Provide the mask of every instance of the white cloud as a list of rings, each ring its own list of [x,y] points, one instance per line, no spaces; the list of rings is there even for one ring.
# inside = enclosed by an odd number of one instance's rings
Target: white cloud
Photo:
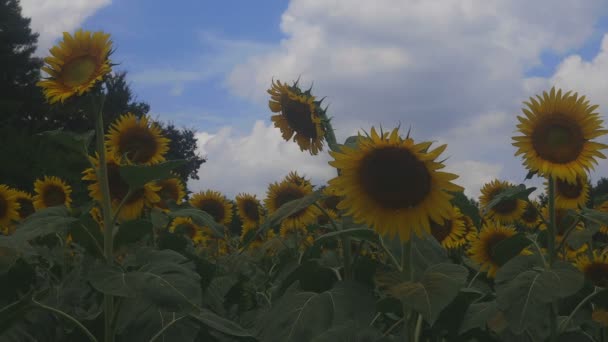
[[[37,54],[46,55],[47,51],[54,43],[56,39],[62,37],[63,32],[69,32],[71,33],[80,27],[84,20],[101,8],[110,4],[112,0],[21,0],[22,12],[23,16],[31,18],[31,27],[33,31],[39,33],[38,46]]]
[[[312,156],[307,152],[301,152],[295,143],[283,141],[278,129],[261,121],[257,121],[250,132],[246,134],[239,134],[230,127],[224,127],[214,133],[202,132],[197,134],[199,153],[209,159],[202,165],[199,171],[200,180],[190,180],[187,187],[193,192],[210,189],[220,191],[232,199],[240,192],[256,194],[260,198],[265,198],[267,187],[272,182],[279,181],[291,171],[295,171],[312,179],[314,184],[324,185],[326,181],[335,175],[335,169],[328,165],[329,157],[328,153],[322,153],[316,156]]]

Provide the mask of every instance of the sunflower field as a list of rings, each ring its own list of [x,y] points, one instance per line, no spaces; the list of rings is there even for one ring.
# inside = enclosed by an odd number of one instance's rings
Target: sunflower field
[[[33,183],[34,194],[0,184],[0,275],[3,290],[0,299],[0,341],[350,341],[601,341],[608,342],[608,197],[591,197],[588,174],[607,147],[595,140],[606,133],[597,107],[576,92],[553,89],[525,100],[513,140],[516,156],[521,156],[526,180],[536,177],[545,179],[542,202],[530,196],[537,188],[496,179],[482,186],[479,207],[467,200],[455,174],[444,172],[446,145],[434,146],[430,141],[416,141],[396,128],[387,131],[373,127],[338,143],[327,111],[311,90],[303,90],[297,81],[291,84],[272,79],[268,90],[271,119],[286,141],[297,143],[301,151],[315,155],[327,148],[336,176],[326,184],[315,184],[295,170],[269,185],[265,199],[240,192],[233,201],[212,188],[188,195],[184,184],[173,172],[185,161],[165,159],[170,141],[149,118],[125,113],[104,130],[104,104],[106,81],[112,70],[112,40],[108,33],[77,30],[51,49],[42,69],[48,76],[38,83],[49,103],[75,101],[97,128],[85,134],[49,130],[45,136],[77,152],[90,162],[81,179],[88,189],[89,201],[72,201],[72,185],[60,177],[41,174]]]

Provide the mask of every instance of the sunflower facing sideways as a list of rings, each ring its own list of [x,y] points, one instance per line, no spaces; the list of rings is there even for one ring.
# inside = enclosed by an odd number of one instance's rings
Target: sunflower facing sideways
[[[98,32],[93,33],[89,31],[77,30],[73,36],[64,31],[63,41],[50,49],[51,56],[44,58],[45,65],[41,68],[50,76],[36,84],[43,88],[45,96],[50,103],[63,102],[74,95],[82,95],[91,88],[107,74],[111,71],[111,63],[108,59],[111,52],[112,45],[109,34]]]
[[[191,198],[189,203],[193,207],[203,211],[212,216],[215,221],[220,224],[226,226],[232,221],[232,203],[229,202],[224,195],[217,191],[207,190],[207,191],[194,194]]]
[[[160,196],[160,201],[155,204],[158,207],[164,210],[168,210],[168,201],[172,201],[179,205],[184,199],[186,194],[184,185],[180,179],[176,178],[169,178],[167,179],[156,181],[156,185],[161,188],[158,192],[159,198]]]
[[[203,228],[195,223],[193,221],[190,217],[176,217],[172,222],[168,230],[172,233],[181,233],[191,239],[194,244],[198,244],[202,243],[205,239],[203,232]]]
[[[19,204],[16,198],[16,192],[12,190],[6,185],[0,184],[0,228],[6,227],[12,223],[10,222],[19,220]]]
[[[608,133],[608,131],[601,129],[603,122],[595,111],[599,106],[590,104],[584,96],[578,97],[578,93],[573,94],[552,88],[550,93],[544,92],[542,97],[537,95],[537,99],[531,98],[529,102],[523,102],[528,107],[521,109],[526,116],[518,116],[519,123],[517,127],[519,132],[524,135],[513,137],[514,144],[518,149],[515,155],[523,155],[524,164],[530,171],[538,171],[541,176],[562,179],[571,183],[575,183],[577,175],[582,175],[594,168],[593,163],[597,164],[596,158],[606,158],[600,151],[608,146],[591,140]]]
[[[150,165],[159,163],[165,161],[165,155],[168,150],[169,139],[162,136],[161,130],[155,123],[150,123],[148,117],[144,116],[138,118],[130,112],[118,118],[111,126],[107,138],[107,147],[109,152],[113,154],[116,160],[121,160],[124,158],[131,163]]]
[[[345,210],[347,214],[352,215],[356,222],[368,224],[381,234],[398,235],[402,241],[409,241],[412,231],[421,237],[423,232],[430,233],[432,220],[439,224],[443,224],[443,220],[450,217],[452,195],[448,191],[463,191],[462,187],[451,183],[458,175],[437,171],[445,166],[436,160],[445,149],[446,144],[429,151],[431,141],[415,144],[412,138],[401,139],[398,134],[398,129],[394,129],[389,136],[381,137],[372,127],[370,137],[360,137],[356,147],[342,146],[340,152],[329,151],[334,160],[328,163],[339,170],[341,174],[327,183],[335,189],[335,194],[342,197],[337,209]]]
[[[277,80],[272,82],[271,88],[267,91],[271,96],[269,103],[270,110],[274,113],[280,113],[271,117],[274,126],[280,129],[283,137],[287,142],[292,138],[299,146],[302,151],[308,150],[311,155],[315,155],[322,150],[325,133],[319,114],[322,108],[319,108],[314,96],[310,95],[308,92],[304,93],[300,90],[296,82],[292,87]]]
[[[481,265],[480,271],[487,271],[488,278],[494,278],[498,269],[500,266],[497,261],[493,259],[492,250],[498,243],[516,234],[516,232],[514,228],[501,225],[500,223],[488,221],[480,232],[477,240],[472,243],[468,252],[471,256],[471,259]]]
[[[291,182],[283,181],[279,183],[276,182],[269,185],[267,192],[267,197],[265,200],[265,205],[270,215],[277,211],[280,207],[289,202],[295,200],[305,197],[313,192],[312,186],[308,184],[304,184],[298,185]],[[282,234],[292,230],[305,229],[307,225],[314,223],[318,215],[318,209],[311,205],[289,216],[282,221],[281,226],[281,230]]]
[[[525,210],[526,202],[520,199],[507,199],[501,201],[486,212],[489,218],[494,219],[502,223],[507,224],[512,223],[519,219]],[[494,180],[489,183],[484,184],[481,190],[481,194],[479,201],[481,208],[486,208],[491,201],[496,198],[497,195],[503,191],[512,187],[515,185],[505,181]]]
[[[579,269],[595,286],[602,287],[608,287],[608,252],[605,251],[601,253],[594,251],[591,258],[587,255],[579,256],[576,260],[575,264]]]
[[[159,202],[160,198],[157,193],[161,188],[153,183],[155,182],[150,182],[145,184],[143,188],[138,189],[131,194],[125,202],[119,213],[119,219],[124,221],[138,218],[142,213],[145,207],[150,207],[155,203]],[[122,178],[120,174],[120,165],[110,152],[106,155],[107,159],[108,182],[113,212],[115,211],[128,194],[129,186]],[[94,182],[88,186],[90,197],[101,203],[102,197],[101,190],[95,169],[89,168],[83,172],[84,175],[82,179]],[[97,169],[99,166],[99,159],[94,157],[90,157],[91,162]]]
[[[237,211],[240,218],[243,224],[242,229],[242,233],[245,234],[246,232],[259,226],[262,221],[263,217],[263,212],[262,207],[260,201],[256,197],[256,195],[244,194],[238,194],[236,197]]]
[[[42,179],[37,179],[34,184],[35,195],[33,199],[33,203],[36,210],[51,207],[63,205],[69,208],[72,200],[70,196],[72,191],[70,186],[65,183],[64,181],[57,177],[51,176],[46,176]]]
[[[297,172],[298,171],[291,171],[284,179],[284,181],[289,182],[291,182],[297,185],[312,185],[312,184],[308,178],[307,180],[304,176],[300,176]]]
[[[463,216],[458,208],[452,207],[449,212],[449,216],[443,220],[443,224],[439,224],[431,220],[431,234],[444,248],[449,249],[457,248],[465,244],[466,240],[465,239],[465,221],[461,218]]]
[[[585,206],[585,205],[589,198],[589,190],[590,190],[586,175],[577,175],[575,182],[569,182],[562,179],[555,179],[555,204],[557,208],[574,209]],[[545,182],[545,185],[548,189],[548,182]]]

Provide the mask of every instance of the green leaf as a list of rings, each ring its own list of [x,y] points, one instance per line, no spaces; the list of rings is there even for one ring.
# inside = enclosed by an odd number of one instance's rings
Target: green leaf
[[[495,281],[496,284],[503,284],[510,281],[516,277],[523,272],[531,269],[535,267],[539,267],[543,266],[542,262],[538,255],[519,255],[510,260],[505,264],[499,268],[496,274]]]
[[[584,219],[588,221],[593,222],[602,226],[608,226],[608,213],[595,210],[587,208],[584,208],[580,211],[579,215],[583,217]]]
[[[501,241],[495,245],[492,249],[492,257],[499,265],[503,265],[515,256],[519,255],[522,250],[531,244],[531,241],[523,233],[519,233]]]
[[[147,183],[173,177],[171,171],[185,164],[187,160],[173,160],[148,166],[146,165],[124,165],[120,167],[120,174],[124,181],[133,189],[140,189]]]
[[[217,315],[211,311],[203,308],[200,312],[192,313],[189,315],[194,318],[204,325],[218,331],[230,336],[241,337],[253,337],[252,333],[243,328],[236,323],[227,319],[221,317]]]
[[[225,235],[225,227],[215,221],[215,220],[211,215],[206,212],[196,208],[187,208],[175,211],[169,212],[169,216],[173,218],[182,217],[189,217],[197,224],[201,226],[205,226],[210,228],[217,238],[223,238]]]
[[[319,200],[324,196],[323,191],[324,188],[321,188],[308,195],[298,199],[288,202],[283,205],[276,211],[265,221],[260,230],[263,231],[267,228],[276,226],[280,224],[283,220],[292,215],[302,210],[307,208]]]
[[[19,254],[15,250],[8,248],[4,247],[0,247],[0,275],[4,275],[5,274],[11,269],[18,259],[19,258]]]
[[[374,230],[367,228],[352,228],[348,229],[337,231],[327,233],[321,236],[316,239],[315,243],[322,243],[327,241],[331,239],[338,238],[345,236],[359,239],[368,241],[377,242],[378,240],[378,234]]]
[[[114,238],[114,242],[116,247],[122,246],[139,241],[145,236],[152,233],[152,224],[149,220],[143,219],[138,219],[121,223],[117,232]]]
[[[28,311],[34,307],[32,300],[32,291],[22,297],[18,300],[5,306],[0,309],[0,331],[4,331],[14,322],[18,320],[24,316]]]
[[[538,172],[536,171],[528,171],[527,176],[526,174],[525,180],[533,179],[531,178],[536,175],[537,175]]]
[[[127,282],[126,275],[124,271],[116,266],[109,266],[105,264],[102,264],[97,267],[88,275],[88,279],[95,289],[103,293],[121,297],[134,297],[136,293]]]
[[[465,314],[460,328],[459,333],[462,334],[472,329],[477,328],[484,329],[488,320],[495,316],[499,311],[496,301],[490,301],[488,302],[476,303],[470,305]]]
[[[445,248],[443,248],[435,238],[430,235],[427,235],[423,237],[412,236],[411,240],[412,256],[412,263],[414,271],[414,280],[419,280],[426,271],[428,269],[432,266],[444,263],[448,263],[450,261]]]
[[[403,304],[411,308],[422,315],[425,320],[432,326],[442,310],[448,306],[457,295],[467,280],[468,272],[465,267],[459,265],[443,263],[431,266],[424,273],[419,282],[404,282],[392,288],[391,293],[397,298],[401,300]]]
[[[343,145],[344,145],[351,148],[357,148],[359,141],[362,137],[361,137],[357,135],[353,136],[350,136],[347,138],[346,139]]]
[[[589,333],[582,331],[574,331],[570,332],[565,332],[559,335],[557,339],[557,342],[570,342],[574,341],[579,342],[596,342],[596,341]]]
[[[39,133],[38,135],[43,137],[66,148],[73,150],[85,155],[88,149],[95,134],[94,130],[91,130],[84,133],[75,133],[70,131],[58,130],[52,130]]]
[[[159,230],[164,229],[166,228],[169,223],[169,219],[167,215],[164,212],[157,208],[153,208],[150,212],[150,219],[152,223],[154,228]]]
[[[512,187],[506,189],[495,195],[495,196],[487,205],[484,209],[484,212],[486,212],[503,201],[505,201],[517,199],[526,200],[531,193],[537,189],[534,187],[526,188],[525,184],[519,184],[519,185]]]

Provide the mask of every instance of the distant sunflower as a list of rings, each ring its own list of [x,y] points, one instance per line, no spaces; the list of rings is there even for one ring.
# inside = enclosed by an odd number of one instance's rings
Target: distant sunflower
[[[608,311],[604,308],[599,307],[595,307],[593,310],[592,315],[592,320],[598,323],[602,326],[604,327],[608,327]]]
[[[571,182],[561,179],[555,179],[555,204],[557,208],[574,209],[585,206],[585,205],[589,198],[589,187],[586,175],[578,175],[575,181]],[[545,186],[548,190],[548,182],[545,182]]]
[[[184,184],[180,179],[176,178],[170,178],[162,180],[156,182],[156,185],[160,187],[158,194],[161,200],[154,205],[160,208],[166,210],[168,209],[167,202],[171,200],[172,201],[179,205],[184,199],[186,194]]]
[[[528,108],[522,109],[525,117],[517,116],[520,123],[516,127],[524,135],[513,137],[514,144],[518,149],[515,155],[523,155],[525,165],[529,170],[538,171],[541,176],[563,179],[572,183],[576,181],[577,175],[582,175],[594,168],[593,163],[597,164],[595,157],[605,159],[604,155],[599,151],[608,147],[608,146],[591,140],[608,133],[608,131],[602,129],[602,121],[598,113],[594,112],[599,106],[590,104],[583,96],[579,97],[576,93],[567,92],[563,94],[561,89],[556,92],[554,87],[549,93],[544,92],[542,97],[537,95],[537,100],[531,97],[529,102],[523,102]]]
[[[604,201],[597,207],[594,209],[603,212],[608,213],[608,201]],[[605,234],[603,235],[608,235],[608,226],[605,225],[601,225],[600,228],[600,233]]]
[[[534,203],[527,202],[525,209],[520,218],[520,222],[525,228],[530,229],[534,229],[538,228],[542,221],[539,213],[538,204]]]
[[[463,216],[458,208],[452,207],[449,212],[449,216],[445,218],[442,224],[438,224],[432,220],[430,226],[431,234],[444,248],[449,249],[457,248],[465,244],[465,223],[462,218]]]
[[[268,92],[271,96],[269,103],[269,107],[273,113],[281,113],[270,117],[275,127],[280,129],[284,140],[288,141],[292,138],[299,146],[301,151],[308,150],[311,155],[315,155],[322,150],[325,133],[319,114],[320,109],[315,101],[315,97],[306,93],[302,93],[296,84],[290,86],[277,80],[272,82],[272,85]]]
[[[34,204],[32,195],[24,191],[19,190],[15,190],[15,199],[19,204],[19,208],[18,212],[19,214],[19,218],[23,220],[35,212]]]
[[[151,207],[160,201],[160,196],[156,193],[161,189],[153,181],[145,184],[143,188],[135,190],[125,202],[119,214],[120,220],[132,220],[141,216],[145,207]],[[115,211],[126,196],[129,190],[129,186],[122,178],[120,174],[120,164],[111,153],[106,154],[107,160],[108,181],[113,212]],[[90,196],[99,202],[103,199],[100,186],[95,169],[89,168],[83,172],[83,180],[91,181],[95,182],[88,186]],[[94,157],[89,158],[93,164],[97,169],[99,166],[99,159]]]
[[[327,209],[323,208],[325,209],[325,213],[318,211],[316,223],[321,227],[330,225],[331,223],[329,222],[334,221],[338,218],[338,217],[337,213],[333,210],[331,209]]]
[[[392,236],[399,235],[401,240],[408,241],[413,231],[421,237],[423,232],[430,233],[430,219],[442,225],[444,219],[450,216],[451,201],[452,196],[447,191],[462,191],[462,187],[451,183],[458,175],[437,171],[445,166],[436,160],[445,149],[445,144],[429,152],[431,142],[415,143],[411,138],[401,139],[398,134],[398,129],[394,129],[388,138],[382,138],[372,127],[370,138],[361,137],[356,148],[342,146],[340,152],[329,151],[334,158],[329,164],[342,171],[339,176],[329,181],[330,186],[335,188],[337,195],[343,197],[337,208],[346,211],[348,215],[352,215],[356,222],[368,224],[381,234]]]
[[[602,287],[608,287],[608,253],[604,252],[600,253],[596,251],[593,252],[593,257],[590,259],[588,255],[582,255],[577,258],[575,263],[578,268],[595,286]]]
[[[501,201],[490,209],[489,209],[487,214],[489,218],[494,219],[504,224],[512,223],[519,219],[525,210],[526,202],[520,199],[510,199]],[[494,180],[489,183],[484,184],[481,190],[481,195],[479,201],[481,208],[485,209],[492,200],[495,199],[498,194],[514,186],[513,184],[505,181]]]
[[[33,199],[33,203],[36,210],[51,207],[63,205],[69,208],[72,200],[70,196],[72,191],[70,186],[65,183],[64,181],[57,177],[51,176],[46,176],[42,179],[37,179],[34,184],[35,195]]]
[[[340,196],[336,195],[336,189],[332,187],[329,186],[324,188],[323,193],[327,196],[321,200],[321,205],[323,208],[331,210],[337,214],[339,210],[338,205],[341,200]]]
[[[285,204],[291,201],[305,197],[313,192],[311,185],[299,185],[284,181],[283,182],[270,184],[267,191],[267,197],[265,200],[265,205],[269,214],[272,214]],[[283,220],[281,227],[287,229],[295,229],[303,227],[315,222],[318,214],[318,209],[313,206],[309,206],[289,216]]]
[[[127,113],[116,120],[111,126],[108,134],[106,143],[109,150],[114,156],[115,160],[121,160],[123,157],[130,162],[148,165],[159,163],[165,161],[165,155],[168,150],[169,139],[163,137],[161,129],[155,123],[150,123],[147,116],[143,116],[138,119],[134,114]]]
[[[570,261],[574,261],[581,255],[586,252],[589,248],[588,244],[582,244],[579,248],[575,249],[571,247],[569,243],[565,243],[563,251],[559,250],[558,257]],[[563,239],[563,235],[556,235],[556,247],[561,243]],[[576,226],[575,230],[580,232],[585,229],[581,226]]]
[[[492,256],[492,249],[500,242],[516,234],[515,228],[507,227],[495,222],[486,222],[486,224],[482,229],[477,240],[473,242],[468,252],[471,256],[471,259],[481,265],[480,271],[487,271],[488,278],[494,278],[500,265]]]
[[[203,232],[203,227],[198,225],[189,217],[176,217],[172,222],[168,230],[172,233],[181,233],[189,238],[196,244],[202,243],[205,239]]]
[[[300,176],[297,172],[298,171],[292,171],[285,177],[284,181],[293,183],[297,185],[312,185],[312,184],[308,178],[307,180],[304,176]]]
[[[203,211],[204,211],[213,217],[216,223],[226,226],[232,221],[232,204],[228,201],[224,195],[217,191],[207,190],[207,191],[198,193],[193,195],[190,200],[190,204],[194,207]]]
[[[238,194],[236,197],[237,211],[240,218],[243,223],[243,233],[251,229],[258,227],[262,221],[263,215],[262,205],[255,195],[245,194]]]
[[[111,52],[112,44],[109,34],[78,30],[73,37],[68,33],[64,32],[63,41],[50,49],[51,56],[44,58],[45,64],[42,69],[50,76],[36,84],[43,88],[46,97],[50,103],[63,102],[71,96],[84,94],[106,75],[111,71],[111,63],[108,59]]]
[[[465,229],[464,242],[464,246],[468,246],[472,243],[478,239],[478,230],[473,221],[470,217],[466,215],[462,215],[461,218],[462,221]]]
[[[16,197],[16,192],[12,190],[6,185],[0,184],[0,227],[6,227],[12,223],[12,221],[16,221],[20,219],[19,212],[20,207]]]

